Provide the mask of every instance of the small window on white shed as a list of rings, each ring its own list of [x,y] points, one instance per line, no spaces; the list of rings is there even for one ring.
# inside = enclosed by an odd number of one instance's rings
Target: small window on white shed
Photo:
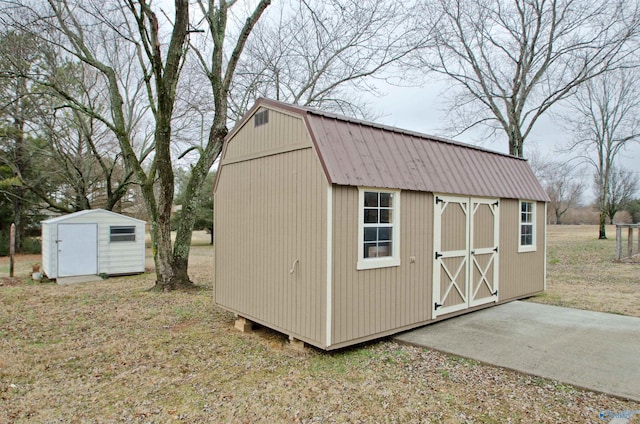
[[[400,192],[383,190],[360,188],[359,193],[359,224],[358,228],[359,240],[357,270],[394,266],[400,265],[399,246],[400,230],[399,226]]]
[[[519,239],[519,252],[536,251],[535,237],[536,205],[534,202],[526,201],[520,201]]]
[[[110,242],[122,242],[135,241],[135,226],[110,226]]]

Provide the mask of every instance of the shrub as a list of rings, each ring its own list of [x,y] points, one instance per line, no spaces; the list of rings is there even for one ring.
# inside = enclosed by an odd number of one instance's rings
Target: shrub
[[[23,249],[22,253],[31,254],[41,254],[41,243],[39,238],[33,237],[27,237],[23,239]],[[8,256],[10,252],[9,245],[9,235],[8,231],[0,231],[0,256]]]

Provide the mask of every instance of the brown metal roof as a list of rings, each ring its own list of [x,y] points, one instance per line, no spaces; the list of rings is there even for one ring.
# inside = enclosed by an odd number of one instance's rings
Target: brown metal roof
[[[252,112],[261,106],[274,108],[302,115],[306,122],[329,181],[334,184],[399,189],[474,196],[509,198],[548,201],[548,197],[525,160],[520,158],[441,138],[368,122],[266,99],[259,99]]]

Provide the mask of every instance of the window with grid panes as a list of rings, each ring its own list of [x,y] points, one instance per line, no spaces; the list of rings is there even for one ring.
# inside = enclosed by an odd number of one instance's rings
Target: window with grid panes
[[[399,248],[397,244],[399,237],[398,219],[399,203],[399,191],[377,191],[365,189],[360,189],[360,218],[359,229],[360,239],[358,268],[361,269],[399,265]]]
[[[519,248],[519,252],[528,251],[536,251],[535,240],[535,203],[528,201],[520,201]]]

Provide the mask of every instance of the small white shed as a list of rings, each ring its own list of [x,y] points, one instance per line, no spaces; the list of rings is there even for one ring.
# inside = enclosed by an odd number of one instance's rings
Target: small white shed
[[[112,275],[135,274],[145,272],[145,221],[101,209],[93,209],[78,212],[42,221],[42,269],[48,278],[53,279],[68,277],[106,274]]]

